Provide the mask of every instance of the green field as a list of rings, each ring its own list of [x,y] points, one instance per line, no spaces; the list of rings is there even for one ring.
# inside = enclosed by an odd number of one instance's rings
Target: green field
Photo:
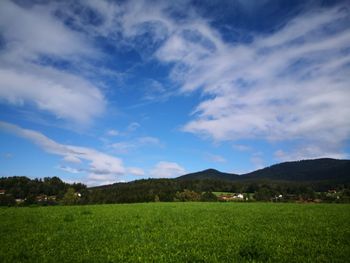
[[[78,206],[64,207],[0,208],[0,262],[349,262],[350,254],[350,205],[324,204],[286,204],[264,203],[147,203],[145,204]]]

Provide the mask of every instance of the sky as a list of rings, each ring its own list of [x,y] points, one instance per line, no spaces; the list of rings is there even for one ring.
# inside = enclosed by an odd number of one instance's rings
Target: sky
[[[2,0],[0,4],[0,176],[25,176],[32,178],[57,176],[67,182],[81,182],[90,186],[150,178],[172,178],[191,172],[212,168],[227,172],[242,174],[280,162],[325,157],[348,159],[350,154],[350,1],[284,0],[154,1],[150,0],[126,1],[91,0],[52,1]]]

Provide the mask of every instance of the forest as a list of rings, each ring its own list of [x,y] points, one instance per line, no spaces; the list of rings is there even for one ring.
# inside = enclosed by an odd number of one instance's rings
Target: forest
[[[4,206],[49,205],[96,204],[129,203],[154,202],[191,201],[221,201],[213,192],[240,193],[245,195],[244,201],[263,201],[294,202],[298,201],[309,202],[350,202],[350,188],[348,183],[335,183],[331,181],[313,182],[298,182],[265,180],[235,181],[212,179],[193,179],[183,180],[178,178],[172,179],[145,179],[124,183],[118,183],[111,185],[89,188],[85,185],[80,183],[71,184],[67,184],[57,177],[48,177],[41,179],[30,179],[26,177],[5,177],[0,179],[0,204]],[[283,198],[276,198],[281,195]]]

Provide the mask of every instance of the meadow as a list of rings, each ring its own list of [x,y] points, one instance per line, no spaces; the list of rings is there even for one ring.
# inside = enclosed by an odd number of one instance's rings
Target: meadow
[[[109,205],[38,207],[8,208],[0,208],[0,262],[349,262],[350,252],[350,204],[292,204],[270,203],[198,203],[156,203]]]

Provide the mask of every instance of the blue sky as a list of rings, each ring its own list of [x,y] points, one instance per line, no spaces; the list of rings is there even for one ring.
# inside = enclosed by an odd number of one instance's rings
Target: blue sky
[[[284,161],[324,157],[349,158],[350,110],[350,6],[348,1],[271,1],[267,0],[197,1],[8,1],[0,1],[0,176],[21,175],[31,177],[58,176],[68,182],[78,181],[90,185],[95,185],[153,177],[172,177],[212,167],[226,172],[243,173]]]

